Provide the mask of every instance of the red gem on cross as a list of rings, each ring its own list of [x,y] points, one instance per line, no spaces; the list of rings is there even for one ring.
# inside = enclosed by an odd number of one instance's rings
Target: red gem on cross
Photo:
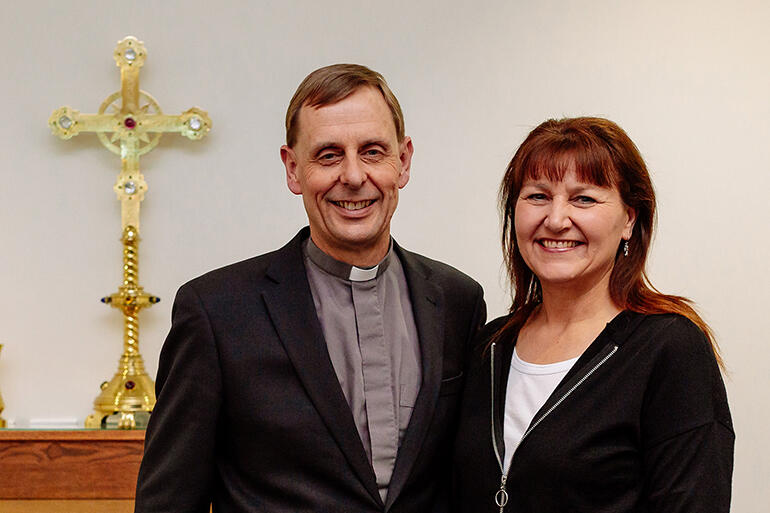
[[[124,124],[126,128],[131,129],[135,128],[136,124],[136,122],[133,118],[129,117],[124,120]]]
[[[135,383],[132,381],[127,381],[125,384],[125,388],[128,390],[132,390],[135,386]]]

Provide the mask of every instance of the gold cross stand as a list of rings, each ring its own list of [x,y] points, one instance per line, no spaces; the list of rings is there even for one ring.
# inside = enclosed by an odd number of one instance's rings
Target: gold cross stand
[[[123,282],[117,292],[105,297],[101,301],[120,310],[124,317],[123,353],[120,359],[118,371],[110,381],[101,385],[101,392],[94,402],[94,413],[88,416],[85,423],[85,428],[98,428],[113,427],[131,429],[145,423],[156,402],[153,381],[146,372],[138,347],[138,311],[160,301],[158,297],[146,293],[138,283],[138,254],[140,205],[147,190],[147,185],[139,168],[139,157],[156,147],[163,132],[177,132],[192,140],[200,140],[211,129],[211,121],[206,112],[194,107],[178,115],[164,115],[154,97],[139,89],[139,72],[146,58],[145,44],[130,36],[120,41],[114,51],[114,58],[121,71],[121,90],[108,96],[101,105],[97,114],[84,114],[65,106],[54,111],[48,122],[54,134],[63,139],[68,139],[82,132],[95,132],[104,146],[121,157],[121,171],[113,188],[121,204],[123,256]]]

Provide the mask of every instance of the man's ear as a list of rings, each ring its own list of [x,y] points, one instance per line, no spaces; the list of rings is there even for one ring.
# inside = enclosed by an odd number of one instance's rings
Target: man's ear
[[[286,145],[280,147],[280,155],[285,167],[286,173],[287,186],[291,192],[298,195],[302,193],[301,185],[297,173],[297,162],[295,153],[293,149]]]
[[[399,145],[399,157],[401,164],[401,172],[398,179],[398,187],[403,188],[409,182],[411,162],[414,151],[412,141],[407,135]]]

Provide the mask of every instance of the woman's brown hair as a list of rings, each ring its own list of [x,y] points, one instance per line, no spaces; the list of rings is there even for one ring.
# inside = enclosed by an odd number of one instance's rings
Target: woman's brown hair
[[[545,121],[532,131],[518,149],[506,170],[499,192],[499,203],[503,220],[502,243],[504,258],[512,289],[513,299],[510,318],[495,336],[494,340],[509,340],[514,338],[535,307],[542,302],[542,290],[539,280],[526,265],[516,245],[515,220],[515,208],[523,182],[528,178],[536,179],[542,177],[555,181],[561,180],[569,169],[582,181],[605,187],[616,187],[624,203],[635,211],[636,219],[631,237],[628,241],[628,256],[624,256],[623,243],[618,246],[609,284],[611,298],[619,308],[646,314],[677,313],[689,319],[701,329],[710,343],[719,365],[724,368],[712,331],[694,309],[690,300],[685,297],[663,294],[652,286],[645,271],[646,262],[656,218],[656,203],[654,189],[646,166],[639,150],[622,128],[607,119],[591,117],[579,117]]]

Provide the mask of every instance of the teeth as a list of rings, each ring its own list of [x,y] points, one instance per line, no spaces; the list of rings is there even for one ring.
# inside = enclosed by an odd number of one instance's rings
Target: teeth
[[[360,201],[355,202],[351,201],[333,201],[334,204],[351,211],[362,209],[372,204],[374,200],[366,200]]]
[[[560,249],[576,247],[579,243],[576,241],[552,240],[541,240],[541,243],[545,248]]]

